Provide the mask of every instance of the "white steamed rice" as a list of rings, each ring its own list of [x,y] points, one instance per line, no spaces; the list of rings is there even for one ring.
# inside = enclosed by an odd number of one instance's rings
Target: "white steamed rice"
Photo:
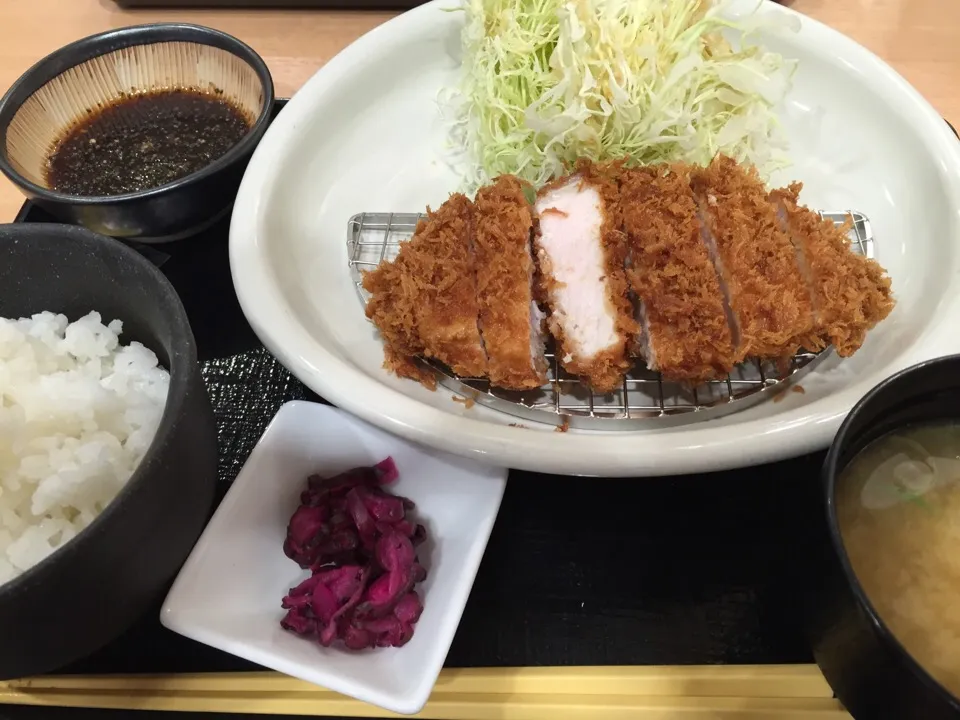
[[[8,582],[49,555],[89,525],[125,485],[143,457],[156,432],[166,400],[170,377],[153,352],[136,342],[123,346],[118,343],[123,324],[116,319],[105,326],[96,311],[70,324],[65,316],[45,312],[17,320],[0,318],[0,584]]]

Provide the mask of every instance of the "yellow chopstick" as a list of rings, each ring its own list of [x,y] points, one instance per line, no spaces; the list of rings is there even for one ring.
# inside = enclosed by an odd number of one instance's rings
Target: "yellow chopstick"
[[[480,694],[448,695],[440,694],[432,697],[426,708],[415,717],[427,720],[638,720],[761,720],[851,720],[838,703],[828,698],[680,697],[651,697],[600,695],[510,695]],[[320,697],[301,692],[232,694],[212,692],[146,693],[123,691],[0,691],[0,702],[47,706],[91,707],[113,709],[361,717],[402,717],[341,696]]]
[[[766,666],[729,665],[725,666],[662,666],[444,669],[428,704],[417,718],[447,720],[665,720],[678,717],[687,720],[851,720],[834,698],[818,669],[812,665]],[[347,697],[275,672],[149,675],[45,676],[0,682],[0,704],[148,710],[342,716],[347,717],[400,717]]]
[[[644,666],[444,669],[434,688],[434,695],[606,695],[648,697],[717,697],[832,698],[832,692],[815,665],[718,665],[714,666]],[[254,693],[307,693],[318,696],[336,695],[306,682],[273,672],[150,675],[42,676],[0,683],[0,691],[94,691],[187,693],[195,692],[243,695]]]

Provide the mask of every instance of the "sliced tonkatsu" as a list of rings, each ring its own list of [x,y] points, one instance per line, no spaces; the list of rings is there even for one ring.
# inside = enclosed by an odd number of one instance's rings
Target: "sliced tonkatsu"
[[[637,355],[666,379],[691,384],[724,377],[746,359],[780,360],[802,348],[816,352],[832,344],[844,358],[859,350],[867,333],[895,307],[889,278],[876,262],[852,252],[845,230],[799,204],[800,184],[768,192],[756,172],[720,155],[707,168],[680,164],[629,168],[626,161],[598,165],[587,161],[536,193],[516,177],[506,175],[479,190],[474,201],[457,194],[427,216],[396,257],[364,276],[363,285],[371,294],[366,313],[379,329],[384,340],[387,369],[435,386],[436,378],[414,361],[417,356],[439,360],[461,377],[488,378],[492,387],[528,391],[547,384],[546,339],[552,334],[559,364],[598,393],[617,389]]]
[[[384,263],[363,276],[363,287],[372,294],[365,312],[379,329],[385,341],[386,366],[399,374],[430,382],[430,378],[412,361],[416,355],[436,359],[463,377],[482,377],[487,375],[487,361],[478,326],[479,311],[473,249],[476,220],[474,203],[461,194],[455,194],[419,223],[413,237],[402,245],[399,255],[393,262]]]
[[[479,189],[475,201],[477,210],[476,233],[474,242],[480,327],[488,359],[488,375],[492,386],[513,390],[525,390],[540,387],[546,383],[547,364],[545,358],[544,316],[537,304],[534,290],[535,264],[531,249],[531,235],[534,224],[533,210],[524,193],[524,185],[514,176],[502,176],[492,185]]]
[[[534,245],[544,302],[549,311],[548,326],[556,342],[558,358],[567,372],[580,377],[596,391],[607,392],[619,387],[632,364],[629,351],[636,329],[624,271],[625,241],[620,225],[617,182],[595,166],[583,163],[575,174],[560,179],[542,189],[535,204],[540,230],[534,234]]]
[[[737,362],[749,358],[777,359],[793,355],[799,347],[800,339],[808,336],[814,321],[810,292],[797,261],[794,245],[778,220],[776,208],[769,202],[766,188],[754,168],[746,169],[727,156],[718,156],[708,167],[695,169],[691,174],[691,186],[697,201],[698,214],[705,230],[703,237],[714,257],[717,270],[732,312],[732,329],[737,345]]]
[[[801,257],[801,266],[810,287],[813,302],[814,326],[800,344],[808,350],[817,351],[831,343],[839,356],[848,358],[862,346],[867,332],[888,316],[894,307],[890,278],[876,261],[852,252],[846,230],[809,209],[799,205],[798,198],[802,186],[796,182],[785,189],[771,191],[770,198],[777,208],[781,223]]]
[[[736,364],[736,350],[717,273],[703,238],[695,200],[691,190],[688,166],[664,166],[624,169],[620,174],[620,196],[622,220],[629,250],[628,275],[631,290],[635,293],[641,326],[641,351],[649,368],[660,372],[666,378],[681,381],[699,381],[725,376]]]

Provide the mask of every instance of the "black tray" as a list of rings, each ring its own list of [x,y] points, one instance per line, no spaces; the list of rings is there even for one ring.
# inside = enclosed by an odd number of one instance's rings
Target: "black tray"
[[[642,665],[806,663],[813,660],[800,630],[795,567],[820,529],[817,493],[821,454],[776,464],[698,476],[629,479],[573,478],[512,471],[497,522],[446,665],[450,667],[574,665]],[[303,399],[323,402],[272,358],[249,327],[236,300],[228,267],[228,217],[202,236],[167,245],[140,248],[166,273],[181,295],[197,339],[207,385],[217,415],[221,450],[220,491],[221,498],[274,413],[286,400]],[[252,664],[169,632],[158,623],[158,608],[117,641],[63,671],[72,674],[219,672],[258,669]],[[17,222],[52,222],[49,216],[28,202],[17,217]],[[0,716],[14,717],[9,707]]]

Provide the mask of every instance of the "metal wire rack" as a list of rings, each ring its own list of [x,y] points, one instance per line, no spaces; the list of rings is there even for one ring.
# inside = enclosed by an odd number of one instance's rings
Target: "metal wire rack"
[[[575,429],[620,431],[673,426],[711,419],[748,408],[765,400],[796,388],[797,382],[831,353],[830,348],[817,354],[801,352],[782,365],[749,361],[739,366],[725,379],[706,382],[692,389],[664,379],[657,373],[649,370],[640,362],[631,370],[618,390],[604,394],[595,393],[561,367],[552,347],[548,346],[548,383],[535,391],[515,392],[493,388],[485,379],[461,378],[434,360],[420,361],[437,373],[439,384],[470,402],[486,406],[528,421]],[[417,213],[359,213],[348,220],[348,262],[361,302],[366,303],[368,296],[361,284],[361,273],[397,256],[402,243],[412,236],[422,215]],[[853,250],[868,257],[874,256],[874,239],[869,219],[859,211],[821,212],[821,216],[839,225],[850,222],[849,234]]]

